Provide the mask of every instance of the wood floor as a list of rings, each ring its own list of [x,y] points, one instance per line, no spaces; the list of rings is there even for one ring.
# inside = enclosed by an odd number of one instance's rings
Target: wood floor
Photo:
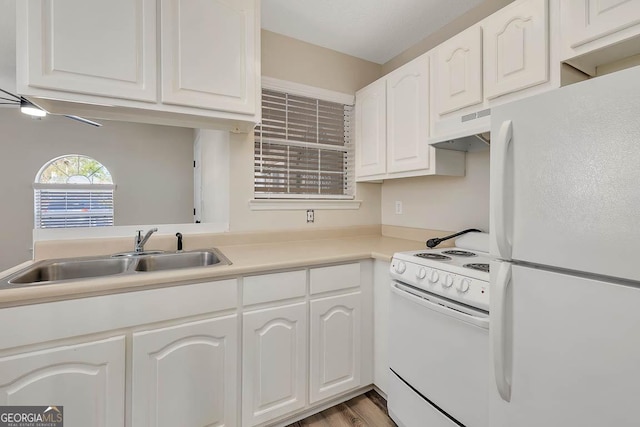
[[[389,418],[386,406],[386,401],[376,392],[372,390],[363,395],[357,397],[302,420],[292,424],[286,427],[394,427],[397,425]]]

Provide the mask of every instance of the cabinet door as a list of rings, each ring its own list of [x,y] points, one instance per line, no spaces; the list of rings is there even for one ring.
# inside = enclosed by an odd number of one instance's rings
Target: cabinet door
[[[251,426],[259,424],[304,407],[306,403],[307,372],[306,368],[307,350],[306,336],[307,324],[306,302],[255,311],[243,314],[243,384],[242,395],[243,413],[242,422],[243,426]]]
[[[237,315],[189,323],[181,325],[133,334],[133,394],[132,413],[134,426],[226,426],[231,427],[236,425],[238,368],[237,349]]]
[[[19,33],[24,32],[24,37],[18,37],[19,55],[25,55],[18,60],[27,62],[26,69],[26,86],[93,95],[147,101],[156,101],[156,0],[67,0],[61,1],[41,0],[19,2]]]
[[[482,28],[477,25],[460,33],[437,47],[436,54],[436,73],[433,86],[435,93],[435,101],[437,113],[441,115],[469,106],[481,103],[483,99],[482,88]]]
[[[484,80],[485,98],[490,99],[546,82],[549,78],[548,14],[547,0],[519,0],[502,9],[485,19],[482,23],[484,34]]]
[[[324,298],[311,301],[310,330],[310,403],[314,403],[357,387],[361,385],[360,378],[361,342],[360,338],[361,320],[361,292],[356,292],[351,294]]]
[[[355,115],[356,127],[356,178],[385,174],[386,170],[386,83],[384,79],[376,82],[359,91],[356,95]]]
[[[161,0],[162,56],[162,103],[253,114],[256,109],[257,74],[256,57],[258,30],[256,15],[256,0],[213,0],[203,1]]]
[[[640,0],[602,0],[598,1],[588,0],[568,0],[562,3],[562,14],[563,34],[570,48],[575,48],[633,25],[640,23]]]
[[[0,405],[22,405],[63,406],[64,425],[73,426],[92,426],[101,427],[120,426],[124,424],[125,378],[125,339],[123,335],[104,340],[52,348],[0,358]]]
[[[428,79],[429,57],[424,55],[389,74],[387,78],[387,173],[410,171],[429,168],[429,157],[430,153],[427,141],[429,130],[429,121],[428,108],[429,102]]]

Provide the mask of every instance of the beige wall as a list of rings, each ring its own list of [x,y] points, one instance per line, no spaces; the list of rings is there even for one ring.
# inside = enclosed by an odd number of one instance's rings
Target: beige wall
[[[385,181],[382,187],[382,224],[418,228],[452,231],[467,228],[478,228],[488,232],[489,222],[489,150],[466,154],[466,177],[454,177],[432,176]],[[403,215],[395,214],[395,201],[401,201],[403,205]]]
[[[512,2],[514,0],[485,0],[485,1],[437,31],[390,60],[382,66],[382,74],[384,75],[426,52],[432,49],[443,42]]]
[[[110,171],[117,187],[114,194],[116,225],[179,223],[193,222],[193,129],[105,121],[102,128],[87,126],[62,117],[49,116],[42,120],[34,120],[19,112],[18,108],[0,108],[0,157],[3,161],[0,170],[0,193],[4,201],[0,213],[0,271],[32,257],[30,252],[33,224],[33,183],[38,170],[51,159],[64,154],[83,154],[94,158],[104,164]]]
[[[344,226],[380,224],[380,184],[358,184],[356,190],[356,198],[363,201],[360,210],[315,210],[315,223],[307,224],[305,210],[281,211],[250,211],[249,202],[253,197],[253,134],[245,135],[232,134],[230,144],[231,153],[230,231],[264,230],[271,229],[306,229]],[[278,34],[262,30],[262,75],[292,82],[350,94],[380,77],[381,66],[376,64]]]
[[[261,56],[262,64],[262,75],[344,93],[351,94],[381,77],[382,65],[360,59],[325,48],[262,29],[262,52]]]

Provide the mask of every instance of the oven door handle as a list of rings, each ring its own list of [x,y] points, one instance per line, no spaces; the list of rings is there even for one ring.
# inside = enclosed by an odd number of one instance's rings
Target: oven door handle
[[[419,296],[419,291],[412,291],[410,292],[400,288],[398,283],[393,282],[390,289],[397,295],[420,305],[424,307],[437,312],[474,325],[484,329],[489,329],[489,316],[483,317],[465,313],[438,303],[432,302],[429,298],[437,299],[426,295],[422,296]]]

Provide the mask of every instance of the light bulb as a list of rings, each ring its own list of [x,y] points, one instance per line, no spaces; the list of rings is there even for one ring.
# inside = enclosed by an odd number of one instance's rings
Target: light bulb
[[[20,105],[21,112],[28,115],[36,117],[45,117],[47,113],[43,110],[36,106],[28,102],[23,100]]]

